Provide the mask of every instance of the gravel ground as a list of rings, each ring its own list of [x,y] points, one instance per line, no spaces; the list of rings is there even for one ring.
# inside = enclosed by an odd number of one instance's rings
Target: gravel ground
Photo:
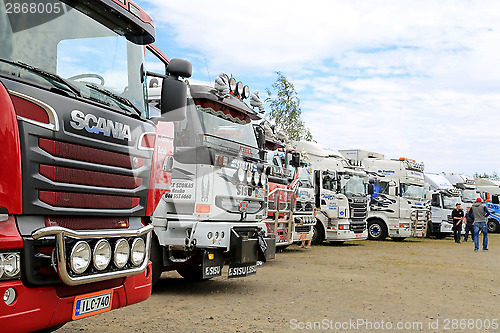
[[[327,244],[306,249],[294,245],[278,254],[276,260],[265,264],[254,276],[228,280],[226,267],[224,276],[198,283],[187,283],[175,272],[165,272],[148,300],[131,306],[66,324],[58,332],[286,332],[293,331],[364,332],[480,332],[500,332],[499,326],[500,314],[496,308],[500,301],[500,261],[498,255],[500,235],[490,235],[490,251],[473,252],[473,243],[455,244],[452,239],[408,239],[402,242],[385,241],[381,242],[368,241],[348,242],[340,246]]]

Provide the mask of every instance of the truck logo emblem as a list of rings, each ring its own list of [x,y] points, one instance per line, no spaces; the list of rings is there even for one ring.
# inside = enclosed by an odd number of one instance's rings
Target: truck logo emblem
[[[90,113],[85,115],[82,111],[76,110],[71,111],[71,118],[70,125],[76,130],[81,130],[85,129],[89,133],[97,134],[97,135],[101,133],[105,136],[110,137],[112,134],[112,137],[117,139],[131,141],[131,130],[129,125],[120,123],[121,122],[115,122],[111,120],[96,116]]]

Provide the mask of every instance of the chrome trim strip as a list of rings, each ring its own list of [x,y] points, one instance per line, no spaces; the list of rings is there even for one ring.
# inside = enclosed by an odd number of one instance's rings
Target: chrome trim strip
[[[155,132],[145,132],[141,134],[138,139],[137,146],[138,150],[150,151],[154,151],[155,147],[149,148],[141,147],[143,137],[147,135],[155,135],[155,140],[157,140],[157,136]],[[156,141],[155,144],[156,146]]]
[[[39,100],[27,95],[12,90],[8,90],[9,94],[23,99],[33,103],[37,105],[46,111],[47,115],[48,115],[50,124],[46,124],[30,119],[21,116],[17,116],[17,119],[54,131],[59,131],[59,123],[57,114],[55,110],[49,105]]]

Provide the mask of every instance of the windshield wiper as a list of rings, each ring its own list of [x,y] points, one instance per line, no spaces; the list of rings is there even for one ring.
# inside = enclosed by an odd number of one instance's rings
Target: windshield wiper
[[[20,67],[34,73],[42,75],[46,79],[48,78],[54,81],[64,85],[69,88],[68,90],[74,93],[76,96],[81,97],[80,90],[67,80],[63,78],[58,75],[41,69],[25,63],[19,61],[15,62],[8,60],[0,58],[0,61],[15,66]],[[50,80],[46,80],[53,85],[54,85]]]
[[[120,102],[120,103],[132,108],[138,115],[139,115],[143,114],[141,112],[131,101],[108,90],[91,83],[87,83],[86,86],[99,92]]]

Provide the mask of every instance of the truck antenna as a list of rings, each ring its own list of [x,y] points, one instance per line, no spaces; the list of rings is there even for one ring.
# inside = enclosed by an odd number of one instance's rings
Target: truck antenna
[[[205,53],[204,56],[207,72],[209,81],[210,82],[212,82],[209,71],[208,64]]]

